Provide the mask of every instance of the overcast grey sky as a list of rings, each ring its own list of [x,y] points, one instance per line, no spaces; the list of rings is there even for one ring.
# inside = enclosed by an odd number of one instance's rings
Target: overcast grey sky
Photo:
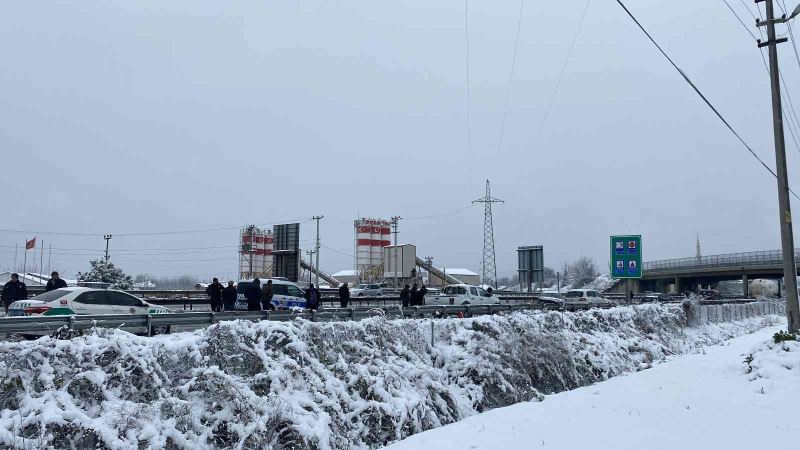
[[[0,187],[5,194],[2,229],[99,234],[95,236],[36,235],[54,248],[98,250],[53,250],[53,265],[68,275],[86,269],[88,257],[102,254],[102,233],[112,233],[112,259],[128,273],[183,274],[233,276],[237,268],[237,230],[129,237],[120,234],[234,227],[249,223],[267,223],[322,214],[322,244],[347,254],[353,254],[352,220],[358,216],[425,216],[462,208],[483,194],[483,179],[491,178],[494,195],[507,201],[494,211],[498,276],[514,274],[517,245],[545,245],[545,264],[556,267],[583,254],[593,257],[607,271],[609,234],[643,234],[645,260],[693,255],[696,232],[706,254],[780,248],[775,183],[691,91],[613,0],[593,0],[541,137],[534,140],[585,4],[584,0],[525,2],[515,72],[502,149],[498,147],[520,2],[469,1],[472,146],[467,147],[464,1],[373,1],[230,2],[192,1],[113,1],[5,2],[0,9],[0,147],[4,158]],[[768,77],[754,42],[721,1],[643,0],[627,5],[758,153],[774,166]],[[435,256],[435,264],[479,270],[484,212],[475,207],[433,218],[401,221],[401,241],[417,244],[420,256]],[[0,267],[13,265],[14,248],[35,234],[0,232]],[[800,80],[800,69],[788,43],[780,46],[781,66],[792,95]],[[329,272],[352,267],[352,258],[323,248],[320,265]],[[800,180],[799,150],[789,141],[790,185]],[[313,225],[304,223],[301,246],[311,247]],[[741,2],[730,2],[749,26],[753,20]]]

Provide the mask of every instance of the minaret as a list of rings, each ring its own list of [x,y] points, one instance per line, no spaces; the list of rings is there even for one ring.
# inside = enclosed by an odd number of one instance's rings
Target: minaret
[[[701,258],[701,247],[699,237],[699,233],[697,234],[696,243],[696,258],[699,259]]]

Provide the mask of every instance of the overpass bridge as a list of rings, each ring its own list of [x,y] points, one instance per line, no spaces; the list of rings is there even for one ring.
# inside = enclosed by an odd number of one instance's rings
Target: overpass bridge
[[[743,295],[748,296],[748,280],[756,278],[775,279],[783,279],[782,250],[769,250],[704,256],[643,262],[643,276],[638,285],[639,290],[663,292],[672,291],[679,293],[696,290],[699,285],[707,285],[726,280],[743,280]],[[800,249],[795,249],[795,257],[800,259]]]

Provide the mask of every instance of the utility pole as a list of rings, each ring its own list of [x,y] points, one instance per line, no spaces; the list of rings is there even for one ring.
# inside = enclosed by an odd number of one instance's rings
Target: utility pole
[[[109,260],[109,242],[112,237],[112,235],[111,234],[107,234],[103,236],[106,241],[105,256],[105,260],[107,264]]]
[[[779,212],[779,217],[781,232],[781,243],[785,286],[788,332],[793,333],[800,331],[800,305],[798,305],[798,297],[792,223],[788,181],[780,88],[780,76],[777,51],[777,43],[787,42],[787,38],[776,39],[775,24],[787,22],[790,18],[785,15],[775,20],[773,0],[755,0],[756,3],[765,2],[766,20],[757,22],[758,27],[767,26],[767,42],[758,41],[758,48],[768,46],[769,67],[773,113],[773,126],[776,161],[776,170],[778,190]]]
[[[309,260],[309,265],[311,266],[311,270],[309,270],[309,283],[313,282],[312,281],[312,277],[314,270],[314,254],[317,252],[314,250],[306,250]]]
[[[485,207],[484,230],[483,250],[482,259],[482,282],[487,285],[496,287],[496,275],[495,248],[493,232],[492,203],[503,203],[505,201],[491,197],[490,182],[487,178],[486,183],[486,196],[473,201],[472,203],[484,203]]]
[[[399,251],[397,246],[398,242],[397,235],[398,237],[398,232],[399,220],[402,218],[399,216],[393,216],[391,219],[392,231],[394,238],[394,287],[397,288],[399,287],[397,274],[398,270],[398,265],[397,260]]]
[[[320,220],[325,216],[313,216],[312,219],[316,220],[316,264],[315,273],[316,271],[315,280],[315,284],[316,288],[319,288],[319,262],[320,240],[319,232]]]

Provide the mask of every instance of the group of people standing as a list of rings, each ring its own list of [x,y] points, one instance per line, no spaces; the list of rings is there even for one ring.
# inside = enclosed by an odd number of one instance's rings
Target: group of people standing
[[[424,303],[424,298],[428,291],[424,284],[419,289],[416,282],[410,289],[408,284],[405,285],[400,294],[401,303],[403,307],[416,306],[422,306]]]
[[[27,299],[28,295],[27,289],[27,285],[22,281],[17,273],[12,273],[10,281],[4,284],[2,291],[2,302],[7,314],[10,306],[14,301]],[[53,271],[50,278],[46,284],[45,290],[49,292],[55,289],[64,288],[68,287],[66,280],[62,279],[57,271]]]
[[[235,310],[235,305],[237,297],[237,290],[233,281],[228,281],[227,286],[223,286],[219,281],[218,278],[213,278],[212,283],[206,288],[206,292],[209,297],[212,311],[216,312],[220,312],[224,309],[226,311],[231,311]]]
[[[247,311],[276,310],[275,305],[272,301],[274,296],[273,282],[269,279],[263,286],[259,278],[254,278],[244,290],[243,295],[247,302]],[[219,282],[218,278],[213,278],[212,283],[206,288],[206,292],[209,297],[212,311],[217,312],[235,310],[238,293],[233,281],[228,281],[228,285],[224,287]],[[307,309],[318,310],[320,303],[320,294],[318,289],[312,284],[304,293]]]
[[[259,279],[255,278],[244,291],[243,295],[247,302],[247,311],[274,310],[275,306],[272,302],[274,293],[272,280],[267,280],[266,284],[262,284]],[[228,311],[235,311],[237,297],[237,289],[232,281],[228,281],[227,286],[223,286],[217,278],[213,278],[212,283],[205,289],[209,297],[211,309],[215,312]],[[428,291],[423,283],[420,288],[415,282],[412,287],[406,284],[400,293],[401,302],[403,307],[424,305],[424,298]],[[318,310],[321,302],[321,296],[319,291],[312,283],[305,291],[306,309]],[[341,308],[348,308],[350,300],[350,291],[347,282],[340,284],[338,292]]]

